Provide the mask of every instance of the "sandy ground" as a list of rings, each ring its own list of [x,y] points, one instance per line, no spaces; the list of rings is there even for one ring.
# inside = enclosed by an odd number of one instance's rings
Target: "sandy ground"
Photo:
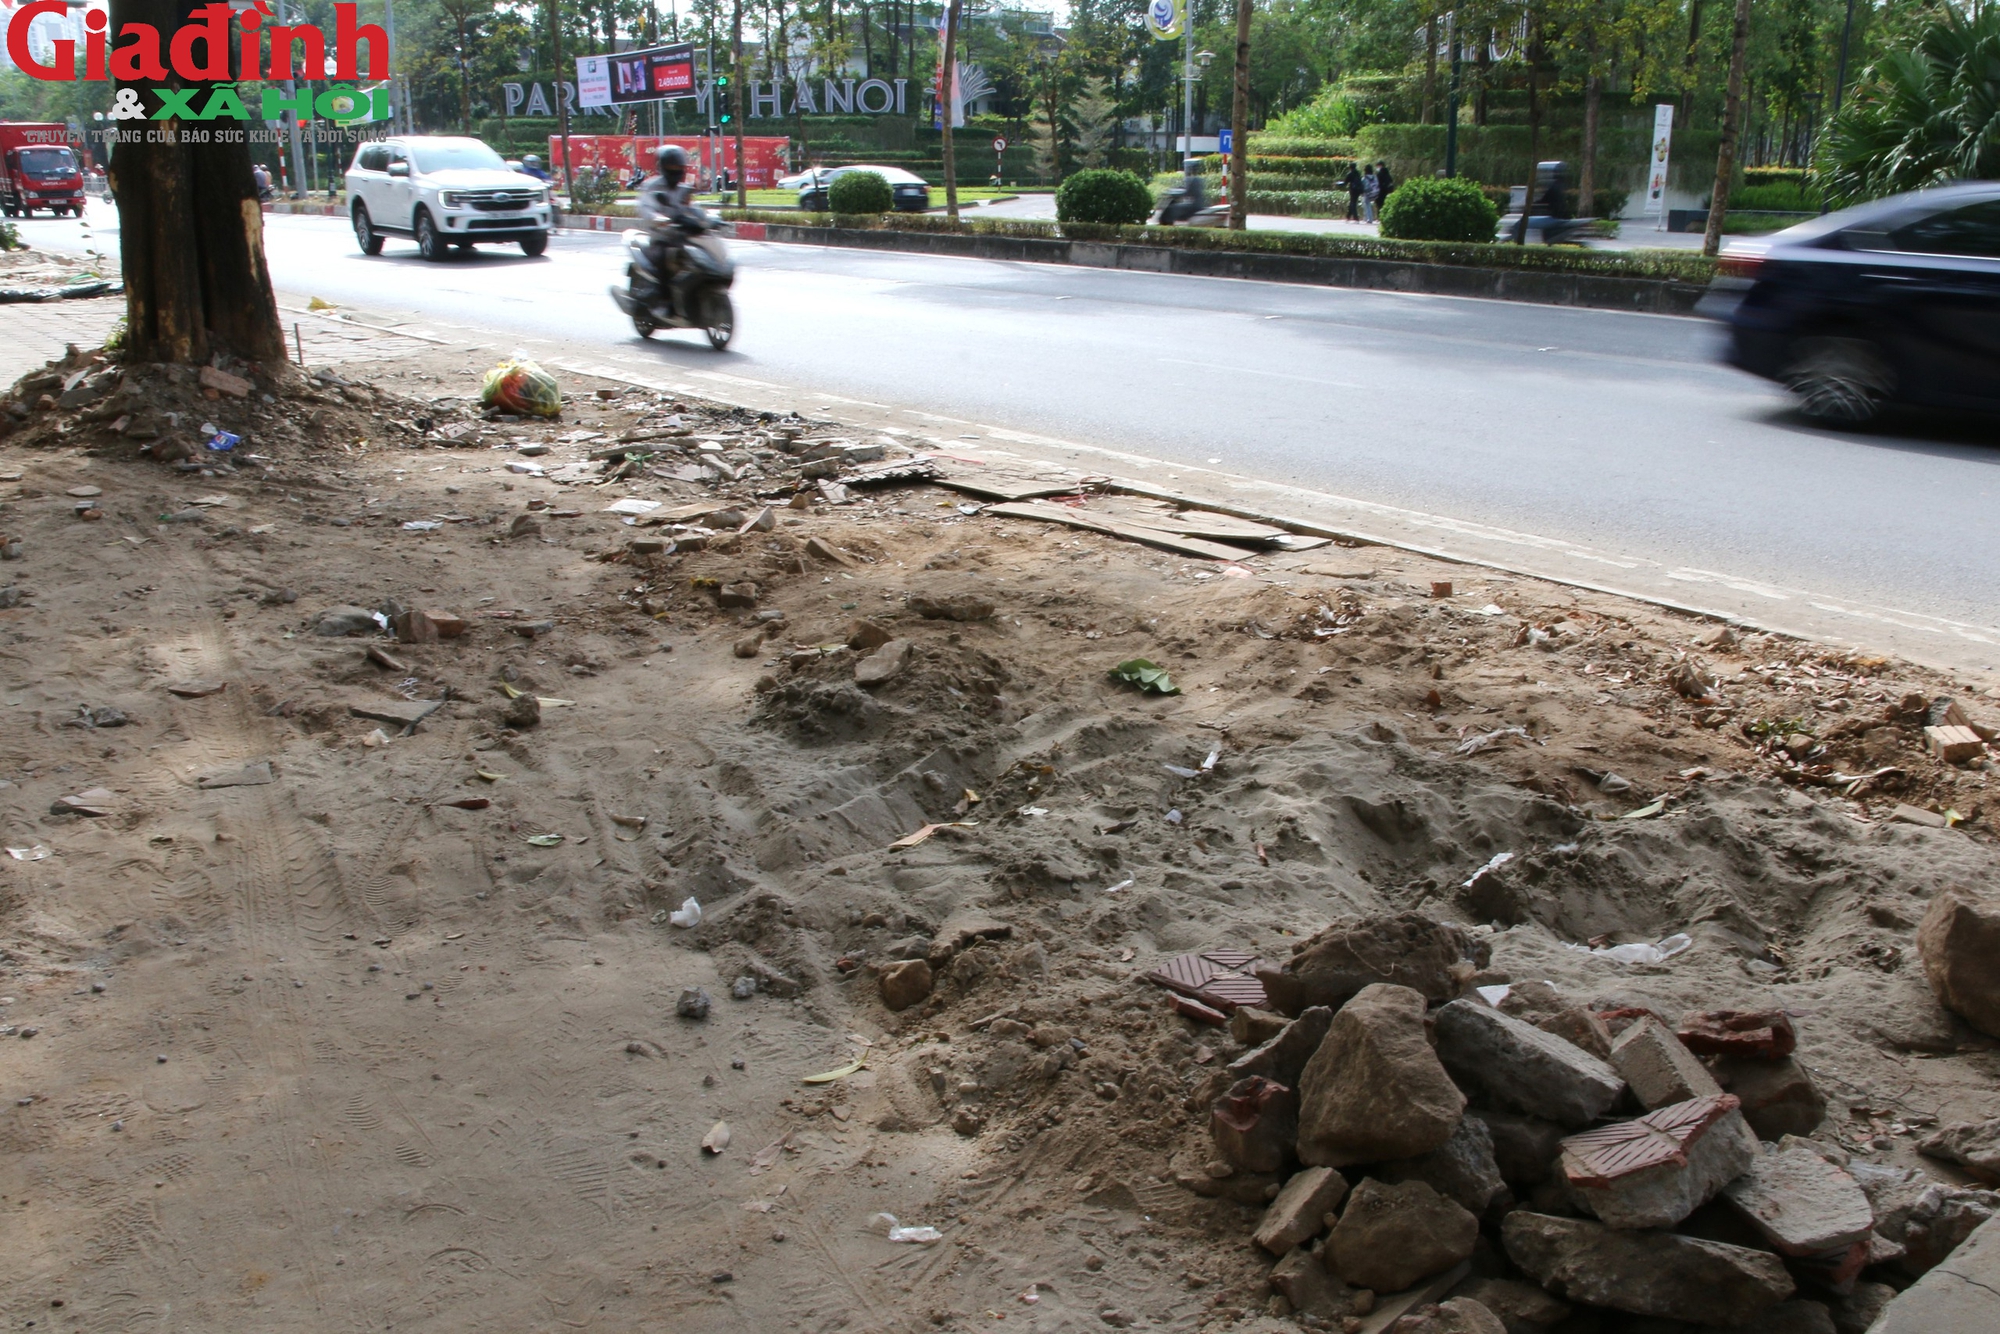
[[[1169,953],[1228,944],[1278,957],[1338,913],[1408,907],[1482,926],[1499,974],[1662,1009],[1785,1003],[1832,1111],[1822,1133],[1873,1159],[1913,1165],[1911,1126],[2000,1114],[1996,1053],[1935,1006],[1914,958],[1911,927],[1937,888],[1994,876],[1987,770],[1940,766],[1920,749],[1921,706],[1949,694],[1983,718],[1991,687],[1765,636],[1696,644],[1711,627],[1622,601],[1381,549],[1340,547],[1219,564],[959,508],[965,497],[917,486],[775,512],[776,526],[666,556],[631,556],[612,499],[702,500],[717,486],[648,473],[607,484],[583,456],[616,432],[678,416],[726,458],[776,472],[763,421],[635,392],[601,403],[576,379],[564,422],[424,437],[465,419],[479,367],[444,349],[354,369],[387,392],[323,385],[275,404],[198,403],[256,454],[227,475],[176,474],[96,424],[44,414],[0,444],[0,531],[21,545],[0,579],[22,595],[0,618],[0,830],[1,1013],[0,1191],[7,1328],[565,1330],[1276,1329],[1247,1209],[1173,1185],[1175,1156],[1204,1155],[1205,1089],[1236,1049],[1225,1032],[1178,1019],[1142,974]],[[391,600],[466,617],[463,638],[385,647],[398,670],[312,628],[323,609]],[[984,924],[917,1008],[886,1011],[871,971],[935,935]],[[838,644],[862,616],[915,644],[909,669],[868,693]],[[1662,966],[1619,966],[1566,945],[1685,931],[1696,945]],[[1109,666],[1142,654],[1169,668],[1183,694],[1144,697],[1106,678]],[[966,593],[995,603],[990,620],[925,620],[906,600]],[[351,713],[451,695],[413,734]],[[868,1226],[878,1211],[944,1231],[938,1246],[891,1244]],[[716,606],[716,587],[747,580],[780,623]],[[505,685],[549,699],[537,727],[504,726]],[[1715,681],[1716,700],[1692,702],[1668,683],[1684,657]],[[263,760],[275,782],[205,790],[200,780]],[[535,443],[572,485],[506,470]],[[1897,804],[1966,817],[1949,830],[1891,820]],[[674,1014],[686,987],[713,998],[705,1021]],[[904,850],[888,846],[926,823],[967,821]],[[719,489],[754,515],[755,474]],[[690,895],[705,915],[692,931],[665,920]],[[1517,857],[1471,892],[1465,882],[1499,851]],[[865,1054],[866,1067],[827,1083],[800,1082]],[[508,533],[539,502],[538,532]]]

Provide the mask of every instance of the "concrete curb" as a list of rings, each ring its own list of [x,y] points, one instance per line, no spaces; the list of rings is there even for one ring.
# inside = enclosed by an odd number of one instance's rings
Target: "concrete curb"
[[[1504,300],[1669,315],[1691,315],[1706,287],[1673,281],[1350,258],[1204,250],[1158,246],[956,233],[938,233],[797,226],[762,222],[734,223],[738,239],[1124,269],[1128,270]]]

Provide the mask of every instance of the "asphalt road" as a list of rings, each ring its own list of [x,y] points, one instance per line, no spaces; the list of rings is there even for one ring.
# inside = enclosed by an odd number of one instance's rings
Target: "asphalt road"
[[[535,261],[508,247],[434,266],[396,239],[381,258],[363,258],[339,220],[271,216],[266,219],[271,270],[280,291],[509,337],[548,339],[677,371],[718,371],[799,390],[802,406],[840,398],[1145,455],[1166,465],[1290,484],[1609,556],[1611,565],[1654,567],[1661,577],[1772,591],[1800,606],[1866,608],[1869,619],[1939,618],[1961,641],[1947,659],[1966,667],[1999,665],[2000,628],[2000,527],[1992,520],[2000,444],[1967,431],[1835,435],[1795,421],[1777,390],[1716,364],[1713,329],[1691,319],[1102,270],[748,243],[736,244],[738,340],[721,355],[687,331],[640,343],[604,294],[623,263],[616,235],[564,235]],[[22,229],[36,244],[76,245],[77,223],[35,220]]]

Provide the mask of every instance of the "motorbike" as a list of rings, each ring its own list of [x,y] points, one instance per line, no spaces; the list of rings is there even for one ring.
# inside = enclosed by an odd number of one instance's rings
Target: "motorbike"
[[[1581,245],[1595,230],[1595,218],[1568,216],[1567,164],[1551,161],[1537,164],[1534,187],[1511,186],[1509,205],[1496,230],[1496,241],[1503,243],[1558,245]]]
[[[620,310],[630,317],[637,334],[646,339],[659,329],[700,328],[716,351],[726,348],[733,334],[733,307],[728,290],[733,282],[734,266],[718,233],[720,220],[704,213],[706,224],[683,221],[661,222],[654,225],[676,229],[683,243],[667,252],[678,258],[675,272],[655,273],[650,231],[630,228],[623,233],[628,261],[624,287],[612,286],[610,294]]]
[[[1156,220],[1157,225],[1166,226],[1227,227],[1229,207],[1226,202],[1208,203],[1198,178],[1189,177],[1188,183],[1170,190],[1163,201]]]

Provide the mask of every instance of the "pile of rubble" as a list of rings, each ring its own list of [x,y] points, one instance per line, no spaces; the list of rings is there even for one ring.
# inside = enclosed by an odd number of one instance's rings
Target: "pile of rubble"
[[[1178,959],[1152,976],[1197,1008],[1228,1010],[1236,1039],[1258,1044],[1229,1064],[1207,1114],[1212,1158],[1178,1164],[1179,1183],[1198,1193],[1266,1207],[1253,1240],[1277,1259],[1269,1282],[1305,1327],[1404,1334],[1530,1334],[1534,1331],[1719,1328],[1861,1334],[1894,1308],[1897,1291],[1935,1268],[2000,1210],[2000,1193],[1948,1187],[1913,1172],[1856,1161],[1820,1129],[1826,1104],[1794,1052],[1797,1032],[1787,1012],[1710,1011],[1670,1018],[1611,1000],[1576,1002],[1546,983],[1495,981],[1480,933],[1411,913],[1334,921],[1279,966],[1223,951]],[[1938,896],[1918,939],[1939,998],[1976,1026],[2000,1034],[2000,900],[1958,891]],[[1945,1128],[1924,1145],[1989,1180],[2000,1180],[2000,1121]],[[1615,1313],[1682,1324],[1631,1324]]]

